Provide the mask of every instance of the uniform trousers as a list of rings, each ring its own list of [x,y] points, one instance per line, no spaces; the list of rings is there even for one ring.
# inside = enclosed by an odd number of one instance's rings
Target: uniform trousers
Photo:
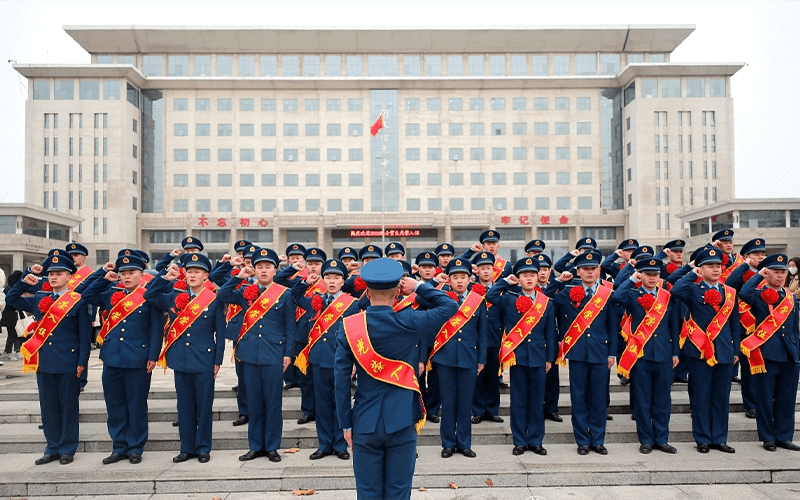
[[[765,360],[766,373],[755,374],[751,377],[756,406],[756,418],[759,440],[764,441],[779,441],[788,442],[792,441],[795,421],[795,407],[800,365],[792,361],[784,362]]]
[[[133,454],[142,454],[144,446],[148,438],[148,405],[147,400],[151,382],[151,374],[147,372],[146,368],[117,368],[104,364],[102,375],[103,392],[107,410],[107,427],[113,444],[112,453],[128,455]]]
[[[249,414],[248,439],[250,450],[260,452],[277,450],[280,446],[282,427],[282,364],[258,365],[244,362],[244,374],[248,381],[247,393]]]
[[[335,408],[334,381],[335,381],[333,368],[324,368],[313,365],[309,369],[313,372],[314,385],[313,386],[315,403],[319,403],[317,408],[315,421],[320,450],[326,453],[347,451],[347,444],[343,436],[342,430],[339,426]]]
[[[204,453],[210,453],[212,441],[212,413],[215,381],[213,371],[194,373],[174,371],[175,384],[177,397],[179,428],[179,433],[181,444],[180,449],[181,453],[199,454]]]
[[[500,403],[499,380],[497,376],[499,369],[499,347],[487,347],[487,361],[484,369],[477,375],[474,394],[472,400],[472,415],[479,417],[493,416],[498,415]]]
[[[558,412],[558,407],[560,392],[560,388],[559,365],[553,363],[551,369],[546,373],[545,378],[544,407],[544,413],[549,414],[553,414]]]
[[[436,364],[432,364],[432,370],[424,372],[419,378],[420,388],[425,388],[422,392],[425,407],[428,415],[438,415],[441,408],[441,403],[440,386],[438,374],[438,369]]]
[[[239,359],[235,359],[235,370],[237,377],[237,403],[239,415],[249,416],[247,401],[247,383],[244,374],[244,368],[243,364]]]
[[[604,444],[609,391],[609,369],[606,363],[591,363],[569,360],[570,391],[572,407],[572,414],[571,419],[577,446],[596,446]]]
[[[74,372],[68,373],[50,374],[37,371],[37,381],[41,414],[44,435],[47,443],[44,453],[57,456],[66,455],[74,455],[77,449],[79,441],[79,380]]]
[[[750,370],[750,366],[749,359],[745,356],[740,354],[739,359],[739,364],[741,371],[740,378],[741,384],[741,388],[744,410],[756,409],[755,398],[758,396],[753,392],[752,383],[752,376]]]
[[[308,369],[305,375],[298,368],[297,379],[301,393],[301,412],[307,417],[315,418],[316,414],[316,407],[313,370]],[[306,344],[302,344],[296,343],[297,348],[296,352],[300,353]],[[292,363],[291,367],[297,369]]]
[[[393,433],[386,432],[383,420],[380,416],[372,434],[353,433],[353,462],[358,500],[403,500],[410,499],[413,475],[415,470],[417,436],[415,426],[411,425]]]
[[[692,417],[692,433],[697,444],[721,444],[727,442],[730,393],[733,369],[733,363],[720,363],[711,368],[704,360],[687,356],[689,372],[689,382],[688,387]]]
[[[443,448],[450,448],[467,449],[471,448],[471,403],[474,393],[477,368],[462,368],[447,366],[434,362],[433,366],[437,367],[440,386],[448,388],[441,393],[441,401],[442,412],[440,424],[440,434]]]
[[[545,430],[543,404],[545,384],[545,367],[531,367],[513,364],[510,368],[510,379],[511,383],[510,392],[511,402],[510,406],[512,439],[515,446],[542,446]]]
[[[631,398],[637,400],[633,410],[636,420],[637,433],[640,444],[668,444],[671,407],[671,387],[673,379],[673,371],[671,362],[658,362],[639,359],[631,369]]]

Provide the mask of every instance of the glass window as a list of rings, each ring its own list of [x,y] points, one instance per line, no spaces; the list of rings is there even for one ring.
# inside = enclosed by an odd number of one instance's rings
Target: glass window
[[[535,154],[534,158],[537,160],[545,160],[549,159],[549,148],[545,147],[535,147],[534,150],[535,150]]]
[[[299,56],[287,55],[283,55],[281,59],[282,71],[282,76],[294,77],[300,75],[299,66]]]
[[[188,136],[188,124],[184,123],[175,123],[173,127],[174,128],[173,135],[176,136]]]
[[[348,111],[362,111],[363,107],[363,102],[361,98],[356,99],[350,98],[352,99],[348,99]]]
[[[628,63],[639,63],[644,62],[644,54],[628,54],[627,57]]]
[[[485,183],[485,174],[483,173],[476,173],[474,172],[470,174],[470,181],[471,185],[484,185]]]
[[[348,185],[351,186],[362,186],[363,184],[363,178],[362,174],[358,173],[352,173],[348,175]]]
[[[484,148],[471,148],[470,151],[470,159],[473,160],[483,160],[485,159],[484,154]]]
[[[451,111],[461,111],[463,106],[462,99],[460,98],[452,98],[448,99],[448,109]]]
[[[327,55],[325,58],[325,68],[327,76],[332,76],[337,77],[342,76],[342,67],[341,56],[335,55]]]
[[[363,200],[361,199],[350,199],[348,200],[349,204],[349,211],[354,212],[359,212],[363,211]]]
[[[569,110],[569,98],[567,97],[558,97],[556,98],[555,99],[555,109],[560,110]]]
[[[232,124],[227,123],[219,123],[218,126],[218,136],[232,136]]]
[[[665,62],[665,58],[664,54],[649,54],[649,62]]]
[[[441,99],[437,98],[428,98],[427,101],[427,110],[430,111],[437,111],[441,110]]]
[[[428,208],[428,210],[433,211],[438,211],[442,210],[442,199],[440,198],[428,198],[427,202]]]
[[[327,186],[341,186],[341,174],[328,174],[327,177]]]
[[[420,184],[420,174],[418,173],[410,173],[406,174],[406,184],[410,186],[419,186]]]
[[[211,56],[203,56],[196,55],[194,58],[194,76],[211,76]]]
[[[239,100],[239,110],[242,111],[254,111],[254,99],[252,98],[243,98]]]
[[[740,227],[745,228],[782,228],[786,227],[786,217],[785,210],[742,210],[740,213]]]
[[[705,82],[704,78],[687,78],[686,83],[687,97],[692,98],[705,98]]]
[[[511,55],[511,76],[527,76],[527,56],[523,55]],[[493,76],[503,76],[505,73],[505,56],[496,56],[502,58],[498,61],[502,64],[501,72],[496,75],[492,73]]]
[[[587,159],[591,159],[592,155],[591,154],[592,147],[577,147],[577,159],[583,160]]]
[[[592,197],[578,197],[578,209],[592,209]]]
[[[297,111],[298,109],[298,99],[283,99],[283,110],[286,111]]]
[[[196,149],[196,161],[201,162],[206,162],[210,161],[210,149]]]
[[[80,100],[99,100],[100,97],[99,92],[99,81],[95,80],[79,80],[79,94]]]
[[[523,122],[519,122],[517,123],[513,123],[512,126],[513,135],[526,135],[527,133],[527,124]]]
[[[658,80],[654,78],[650,79],[640,79],[641,91],[641,98],[658,98]]]
[[[447,55],[448,72],[448,76],[463,76],[463,56],[459,55]]]
[[[483,110],[484,108],[484,99],[482,98],[470,98],[470,110]]]
[[[535,174],[535,184],[538,185],[549,185],[549,173],[547,172],[538,172],[536,173]]]
[[[448,134],[452,136],[458,136],[463,135],[463,124],[459,123],[452,123],[448,124]]]
[[[514,210],[527,210],[528,206],[528,198],[524,197],[515,197],[514,200]]]
[[[547,110],[548,108],[548,99],[546,98],[540,97],[538,98],[534,98],[534,110]]]
[[[116,80],[103,80],[103,100],[120,100],[120,82]]]
[[[565,210],[570,209],[570,198],[568,197],[556,197],[556,208],[561,210]]]
[[[470,135],[475,136],[484,135],[484,124],[482,123],[471,123],[470,126]]]
[[[436,161],[441,160],[441,148],[428,148],[427,151],[427,159],[430,161]]]
[[[177,162],[184,162],[188,161],[188,149],[175,149],[174,151],[173,160]]]
[[[420,149],[418,148],[406,148],[406,152],[405,159],[408,161],[419,161],[420,159]]]
[[[315,123],[306,123],[305,126],[305,135],[308,136],[319,136],[320,134],[320,128],[319,124]]]
[[[662,97],[667,98],[681,98],[681,82],[679,78],[662,78]]]
[[[262,174],[261,177],[261,185],[264,186],[275,186],[276,184],[276,175],[274,174]]]
[[[577,125],[577,134],[580,135],[590,135],[591,133],[591,122],[578,122]]]
[[[254,136],[254,124],[248,124],[242,123],[244,124],[240,124],[240,131],[239,135],[242,136]]]
[[[341,136],[341,124],[336,123],[338,124],[327,124],[327,136]]]
[[[463,185],[463,174],[461,173],[450,173],[449,175],[448,184],[451,186],[459,186]]]
[[[188,212],[188,200],[186,199],[174,199],[173,204],[173,211],[176,212]]]
[[[405,55],[404,58],[404,75],[409,76],[419,76],[420,64],[420,57],[415,55]]]
[[[172,56],[172,55],[168,57],[168,76],[189,76],[189,56],[185,55],[178,55]]]
[[[418,123],[407,123],[405,129],[405,131],[406,135],[411,136],[419,136],[420,134],[420,127]]]
[[[206,98],[197,98],[195,102],[195,107],[196,111],[209,111],[210,109],[210,99]]]
[[[496,210],[506,210],[507,208],[507,201],[505,197],[495,197],[497,198],[493,198],[492,203]]]
[[[333,98],[329,99],[326,99],[326,110],[329,111],[340,111],[341,109],[341,100],[337,98]]]
[[[223,187],[228,187],[232,186],[232,174],[218,174],[218,186]]]
[[[210,211],[210,199],[197,199],[196,202],[196,211],[201,212],[206,212]]]
[[[351,136],[361,136],[362,134],[362,124],[358,123],[352,123],[348,125],[348,135]]]
[[[49,80],[38,80],[34,80],[33,100],[50,100],[50,84]]]
[[[516,98],[512,98],[512,110],[525,110],[526,108],[526,99],[523,97],[514,97]]]
[[[535,202],[535,206],[536,210],[549,209],[550,206],[548,197],[536,197]]]
[[[261,135],[264,136],[275,136],[276,134],[276,124],[272,123],[264,123],[266,124],[261,124]]]
[[[250,148],[244,148],[240,149],[240,161],[254,161],[254,149]]]
[[[592,172],[578,172],[577,175],[577,183],[580,185],[591,185],[592,183]],[[568,180],[567,178],[567,182],[568,184]]]
[[[419,99],[417,98],[409,98],[405,99],[405,110],[410,111],[418,111],[419,109]]]
[[[427,185],[432,186],[441,186],[442,182],[442,177],[440,173],[428,173],[427,176]]]
[[[318,211],[319,209],[320,204],[319,199],[306,199],[305,201],[306,205],[305,207],[305,211],[312,212]]]
[[[425,76],[442,76],[442,61],[441,56],[426,55],[424,58],[425,66]]]
[[[554,55],[554,75],[570,75],[570,56],[561,54],[562,55]]]
[[[477,211],[481,211],[485,209],[485,198],[471,198],[470,203],[471,201],[470,206],[471,210]]]
[[[188,111],[188,98],[174,98],[173,101],[173,111]],[[97,117],[97,114],[94,115]],[[94,126],[97,128],[97,125]]]
[[[463,198],[450,198],[449,201],[449,208],[454,211],[458,210],[459,211],[464,209],[464,202]]]
[[[255,210],[255,200],[253,199],[241,199],[240,202],[240,210],[243,212],[254,212]]]
[[[319,161],[320,159],[320,150],[316,148],[309,148],[305,150],[305,157],[306,161]]]
[[[262,149],[261,152],[261,161],[267,161],[272,162],[276,161],[276,150],[274,149]]]
[[[428,123],[427,126],[427,135],[430,136],[437,136],[441,135],[441,124],[437,123]]]
[[[143,65],[142,69],[145,76],[161,76],[163,73],[163,57],[159,55],[157,56],[150,55],[146,55],[142,57]]]
[[[570,172],[556,172],[556,184],[559,185],[569,185],[570,183]]]
[[[502,172],[496,172],[492,173],[492,185],[506,185],[506,173]]]
[[[320,56],[304,56],[303,63],[305,76],[320,76]]]
[[[494,136],[500,136],[505,135],[506,131],[504,123],[492,123],[491,126],[491,134]]]
[[[218,160],[216,161],[232,161],[232,149],[218,149]]]
[[[449,151],[449,160],[454,161],[464,160],[463,159],[463,149],[461,148],[450,148]]]
[[[74,80],[55,80],[54,90],[54,94],[55,100],[74,100]]]
[[[266,56],[262,55],[260,58],[260,76],[277,76],[277,56]]]
[[[505,110],[505,98],[491,98],[490,102],[491,104],[491,109],[494,110]]]
[[[548,123],[546,122],[538,122],[534,123],[534,135],[548,135]]]
[[[545,76],[549,74],[548,61],[548,55],[532,55],[533,63],[533,76]],[[568,71],[568,64],[569,66],[568,55],[567,57],[567,73]],[[525,57],[523,56],[517,56],[520,57]]]
[[[336,162],[341,161],[341,149],[337,148],[331,148],[327,149],[326,154],[327,161]]]
[[[569,135],[570,131],[570,123],[568,122],[556,122],[555,125],[555,131],[556,135]]]
[[[620,54],[602,54],[601,57],[601,74],[608,75],[616,75],[620,70]]]
[[[218,110],[219,111],[231,111],[232,109],[232,99],[228,98],[218,98],[217,102]]]
[[[284,211],[291,212],[295,212],[299,211],[299,200],[297,199],[284,199]]]
[[[710,97],[715,98],[722,98],[726,97],[726,78],[710,78],[709,81],[710,93]]]
[[[596,58],[595,54],[576,54],[576,75],[592,75],[597,74],[596,63]]]
[[[528,184],[528,180],[527,173],[523,172],[516,172],[514,173],[513,174],[513,184],[516,185],[526,185]]]
[[[361,56],[348,55],[346,59],[346,71],[347,76],[362,76],[362,68],[363,62]]]
[[[495,160],[505,160],[506,158],[506,148],[492,148],[492,159]]]
[[[587,110],[591,109],[591,98],[587,97],[577,97],[576,100],[576,109],[581,110]]]
[[[229,55],[216,55],[216,76],[233,76],[233,57]]]

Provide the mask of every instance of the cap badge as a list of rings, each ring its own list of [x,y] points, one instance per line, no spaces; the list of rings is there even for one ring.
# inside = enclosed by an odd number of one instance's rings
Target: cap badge
[[[709,250],[709,255],[711,256],[715,256],[716,254],[717,253],[713,250],[711,250],[710,252]]]
[[[72,244],[71,247],[71,249],[76,249],[76,248],[75,244]]]
[[[675,243],[678,245],[683,245],[683,242],[680,240],[679,240]]]
[[[374,250],[373,246],[369,246],[368,249],[368,251],[372,251]]]
[[[60,252],[57,250],[53,252],[53,255],[60,255]]]
[[[57,257],[53,257],[52,262],[54,263],[58,263],[58,259]]]
[[[296,244],[292,246],[292,249],[298,249],[298,247]]]
[[[495,234],[491,231],[489,231],[488,234],[489,236],[493,236]]]
[[[192,243],[192,241],[193,241],[191,237],[190,237],[186,239],[187,243]]]
[[[543,261],[544,259],[544,258],[541,254],[538,258],[539,261]]]
[[[267,251],[264,249],[262,249],[260,253],[260,255],[265,256],[267,255]]]
[[[587,243],[591,243],[591,239],[590,238],[586,238],[585,242]]]
[[[482,253],[481,256],[481,258],[486,258],[487,256],[487,254],[486,253]]]
[[[316,255],[317,252],[316,249],[312,249],[311,252],[312,255]]]
[[[462,265],[462,262],[459,260],[456,261],[456,266],[458,266]]]
[[[760,245],[761,243],[761,241],[760,240],[756,240],[755,243],[756,245]]]
[[[778,262],[782,262],[783,260],[783,256],[778,256],[777,259]]]
[[[198,257],[197,255],[193,255],[192,257],[192,261],[196,261],[194,262],[198,261]]]
[[[127,263],[125,264],[129,263],[129,259],[126,257],[127,258],[123,258],[123,263]]]
[[[390,248],[394,249],[395,248],[395,244],[390,244]]]
[[[128,250],[127,249],[124,253],[125,256],[130,255],[130,251]]]
[[[655,260],[651,260],[650,263],[650,265],[655,265],[656,263],[656,261]]]
[[[592,254],[588,254],[586,258],[586,260],[591,260],[593,259],[593,255]]]
[[[335,261],[331,262],[330,267],[337,267],[337,263],[338,262]]]
[[[448,250],[448,245],[446,244],[445,244],[441,247],[446,250],[447,248]]]
[[[430,258],[430,254],[428,253],[426,253],[425,256],[425,258]]]
[[[528,264],[528,265],[532,264],[532,260],[530,258],[526,260],[526,264]]]
[[[633,240],[629,240],[628,242],[629,244],[633,244]]]

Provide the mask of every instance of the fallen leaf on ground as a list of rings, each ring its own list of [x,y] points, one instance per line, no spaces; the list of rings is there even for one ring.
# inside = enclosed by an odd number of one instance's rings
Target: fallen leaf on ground
[[[421,487],[420,486],[419,491],[427,491],[427,488],[423,487]]]
[[[452,482],[447,485],[452,489],[458,489],[459,487],[458,485]]]
[[[297,496],[306,496],[313,495],[316,493],[315,489],[310,489],[306,490],[294,490],[294,495]]]
[[[486,479],[485,484],[489,487],[493,487],[493,482],[491,478],[487,478],[487,481]]]
[[[287,454],[291,454],[299,452],[301,450],[298,448],[291,448],[284,450],[284,453]]]

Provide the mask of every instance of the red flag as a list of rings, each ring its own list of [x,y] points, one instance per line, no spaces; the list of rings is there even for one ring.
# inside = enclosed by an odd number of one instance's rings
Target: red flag
[[[376,121],[370,128],[371,134],[373,137],[376,136],[379,131],[384,127],[383,120],[383,115],[380,115],[378,119]]]

